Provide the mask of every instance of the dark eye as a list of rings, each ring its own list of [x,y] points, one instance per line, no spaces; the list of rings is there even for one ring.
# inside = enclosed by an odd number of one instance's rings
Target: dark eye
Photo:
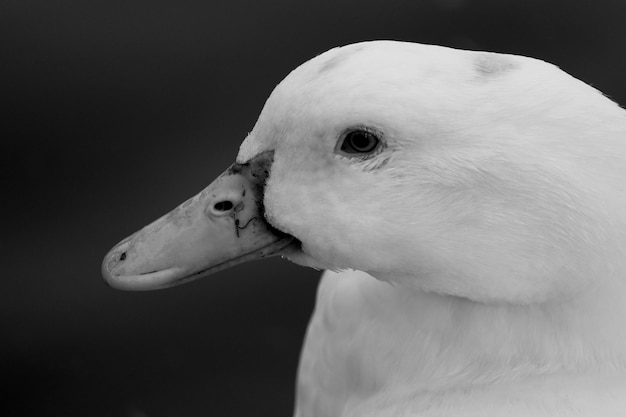
[[[344,138],[341,144],[340,149],[343,153],[357,155],[369,154],[376,150],[379,145],[380,141],[378,137],[372,133],[364,130],[355,130],[347,133]]]

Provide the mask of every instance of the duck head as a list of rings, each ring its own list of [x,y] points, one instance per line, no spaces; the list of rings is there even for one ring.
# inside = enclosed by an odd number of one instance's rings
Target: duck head
[[[300,66],[279,84],[268,99],[255,126],[241,146],[235,164],[198,195],[114,247],[103,262],[103,276],[115,288],[136,290],[166,287],[200,277],[243,261],[279,254],[301,265],[322,269],[358,269],[393,284],[484,302],[533,303],[582,290],[602,271],[607,246],[621,250],[615,238],[624,225],[623,162],[626,148],[617,136],[626,124],[623,110],[590,87],[546,63],[530,58],[398,42],[376,41],[335,48]]]

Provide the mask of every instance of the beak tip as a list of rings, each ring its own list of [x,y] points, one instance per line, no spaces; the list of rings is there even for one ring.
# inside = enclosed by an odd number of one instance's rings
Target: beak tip
[[[113,247],[104,257],[101,266],[101,274],[104,280],[109,287],[116,288],[120,288],[120,278],[123,273],[124,262],[127,256],[127,250],[129,246],[129,239],[126,239]]]
[[[105,282],[109,287],[114,288],[116,287],[115,282],[115,276],[111,269],[113,262],[112,258],[114,258],[112,251],[111,250],[104,258],[101,265],[101,274]]]

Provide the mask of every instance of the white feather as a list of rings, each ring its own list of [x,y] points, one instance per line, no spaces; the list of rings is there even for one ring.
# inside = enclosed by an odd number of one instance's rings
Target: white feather
[[[529,58],[397,42],[369,42],[333,49],[296,68],[271,94],[253,131],[242,145],[237,161],[243,162],[266,150],[274,150],[275,157],[264,200],[268,221],[302,241],[302,249],[286,255],[294,262],[319,268],[359,270],[325,273],[303,351],[299,377],[296,417],[345,416],[625,416],[626,412],[626,152],[626,112],[597,91],[548,63]],[[346,158],[334,152],[343,131],[362,125],[383,133],[386,148],[368,160]]]

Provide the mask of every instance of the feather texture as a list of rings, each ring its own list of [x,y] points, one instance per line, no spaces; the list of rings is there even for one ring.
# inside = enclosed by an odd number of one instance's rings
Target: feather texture
[[[303,242],[286,257],[305,266],[342,271],[325,273],[307,335],[298,377],[297,417],[350,416],[626,416],[626,262],[626,112],[602,94],[550,64],[532,58],[378,40],[327,51],[293,71],[271,94],[253,131],[242,145],[237,161],[243,162],[268,149],[276,153],[264,200],[268,222]],[[335,154],[342,132],[362,125],[380,133],[385,149],[359,159]]]

